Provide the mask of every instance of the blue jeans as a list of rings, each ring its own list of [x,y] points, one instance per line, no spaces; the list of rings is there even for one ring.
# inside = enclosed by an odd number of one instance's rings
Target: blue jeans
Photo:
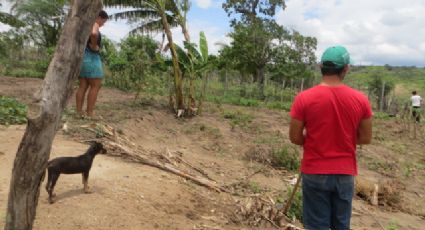
[[[352,205],[352,201],[354,190],[354,176],[350,175],[339,175],[303,174],[302,177],[303,203],[303,217],[304,227],[309,230],[350,230],[350,222]]]

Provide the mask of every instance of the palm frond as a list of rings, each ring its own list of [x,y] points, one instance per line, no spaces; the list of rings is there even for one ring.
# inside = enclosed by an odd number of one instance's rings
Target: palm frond
[[[129,10],[113,14],[112,17],[116,20],[123,19],[127,19],[130,21],[137,21],[137,19],[146,19],[159,18],[160,16],[156,11],[149,9],[135,9],[133,10]]]

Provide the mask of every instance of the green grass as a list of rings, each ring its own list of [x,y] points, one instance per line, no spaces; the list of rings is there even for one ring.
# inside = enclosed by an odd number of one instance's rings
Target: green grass
[[[387,225],[385,228],[385,230],[396,230],[399,226],[398,222],[395,220],[391,220]]]
[[[244,113],[238,110],[237,111],[231,110],[227,110],[223,112],[223,117],[228,120],[230,120],[230,125],[231,123],[232,128],[234,128],[237,126],[238,126],[242,128],[246,128],[252,121],[254,117],[252,115]]]

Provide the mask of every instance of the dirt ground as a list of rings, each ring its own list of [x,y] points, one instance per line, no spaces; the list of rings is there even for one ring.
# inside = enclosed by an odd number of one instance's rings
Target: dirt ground
[[[244,222],[235,221],[235,212],[238,208],[238,201],[244,201],[244,197],[216,192],[164,171],[107,154],[96,156],[88,181],[94,193],[83,194],[80,175],[61,175],[56,187],[57,202],[49,205],[43,183],[34,229],[42,230],[59,229],[69,230],[74,229],[255,229],[277,229],[266,222],[256,228]],[[138,146],[157,152],[179,152],[185,160],[202,169],[212,178],[222,184],[243,183],[247,192],[264,193],[273,198],[286,193],[289,183],[296,175],[283,169],[276,169],[267,164],[247,160],[246,155],[256,149],[287,145],[288,117],[284,111],[211,104],[207,104],[203,115],[190,119],[175,119],[166,107],[167,103],[160,98],[146,99],[134,102],[134,95],[103,87],[99,96],[97,114],[104,118],[101,122],[112,126]],[[399,195],[390,203],[373,206],[359,197],[354,198],[352,229],[384,229],[393,226],[397,229],[422,229],[425,224],[425,158],[423,138],[413,139],[411,135],[398,120],[381,120],[374,123],[374,143],[359,150],[359,177],[376,183],[391,182]],[[14,157],[25,129],[24,125],[0,126],[0,229],[4,226],[7,198]],[[74,98],[72,98],[62,118],[69,128],[66,132],[59,130],[52,147],[51,157],[80,155],[88,147],[83,141],[96,135],[81,128],[94,122],[74,118]],[[35,79],[0,77],[0,95],[12,96],[25,103],[30,102],[32,95],[41,84],[41,80]],[[223,113],[237,111],[252,117],[248,122],[235,124],[224,118]]]

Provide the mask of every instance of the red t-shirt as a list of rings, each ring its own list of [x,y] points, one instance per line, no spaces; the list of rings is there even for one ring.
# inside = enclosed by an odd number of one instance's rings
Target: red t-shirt
[[[372,112],[369,101],[364,94],[345,85],[332,87],[330,86],[319,85],[302,92],[297,95],[291,108],[290,115],[293,118],[304,122],[306,133],[303,146],[304,150],[303,159],[301,165],[301,172],[308,174],[342,174],[357,175],[356,150],[357,131],[361,120],[372,117]]]

